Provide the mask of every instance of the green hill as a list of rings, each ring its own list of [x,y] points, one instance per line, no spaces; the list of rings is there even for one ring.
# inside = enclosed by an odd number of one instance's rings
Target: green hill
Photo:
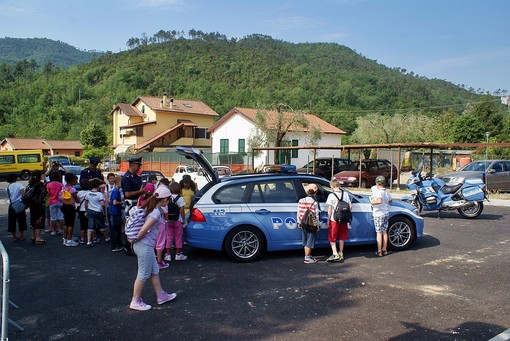
[[[205,39],[199,36],[189,40],[182,37],[165,42],[149,44],[115,54],[109,52],[85,64],[76,65],[67,70],[50,66],[40,67],[25,61],[10,65],[0,65],[0,136],[35,137],[43,136],[54,139],[78,139],[80,133],[90,121],[98,121],[111,136],[110,110],[117,102],[130,102],[140,95],[160,96],[166,91],[171,97],[202,100],[222,116],[234,106],[251,107],[265,107],[279,103],[285,103],[295,110],[302,110],[319,116],[342,129],[352,133],[356,126],[356,117],[375,112],[391,115],[400,109],[433,115],[449,110],[460,113],[468,102],[478,100],[480,96],[446,81],[430,80],[397,68],[392,69],[364,57],[347,47],[330,43],[309,43],[295,44],[277,40],[261,35],[253,35],[237,40],[229,40],[221,36]]]
[[[0,38],[0,63],[8,63],[13,64],[25,60],[34,60],[40,65],[44,65],[49,62],[62,67],[67,68],[77,64],[89,63],[95,56],[102,54],[102,52],[88,51],[82,51],[70,45],[65,43],[44,38],[30,38],[26,39],[5,37],[7,38]]]

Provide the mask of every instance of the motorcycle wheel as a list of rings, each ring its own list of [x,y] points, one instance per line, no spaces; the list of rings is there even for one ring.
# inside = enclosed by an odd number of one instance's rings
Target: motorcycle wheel
[[[473,202],[472,204],[458,209],[459,214],[464,217],[470,219],[476,218],[477,217],[482,213],[483,209],[483,203],[481,202]]]

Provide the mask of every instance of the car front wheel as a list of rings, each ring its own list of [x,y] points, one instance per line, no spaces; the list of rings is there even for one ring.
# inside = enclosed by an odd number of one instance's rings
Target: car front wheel
[[[250,262],[259,258],[265,250],[265,240],[261,232],[257,228],[250,226],[239,226],[228,233],[227,237],[226,237],[224,246],[227,254],[230,258],[238,262]]]
[[[390,219],[388,229],[388,247],[392,250],[398,251],[407,249],[411,245],[415,238],[415,230],[413,225],[409,219],[405,217],[395,217]]]

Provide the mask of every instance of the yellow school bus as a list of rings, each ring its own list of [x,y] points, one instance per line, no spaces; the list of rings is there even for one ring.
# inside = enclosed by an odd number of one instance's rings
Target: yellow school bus
[[[36,170],[44,171],[44,163],[42,150],[15,150],[13,151],[0,151],[0,178],[5,178],[11,174],[15,174],[23,180],[28,180],[32,172]]]

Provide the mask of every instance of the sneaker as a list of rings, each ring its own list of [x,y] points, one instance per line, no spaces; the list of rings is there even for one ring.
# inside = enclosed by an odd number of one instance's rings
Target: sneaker
[[[64,234],[62,230],[57,230],[56,234],[59,235],[63,235]]]
[[[63,237],[63,246],[66,246],[67,243],[67,239],[64,239]]]
[[[339,254],[338,257],[338,259],[335,259],[335,262],[338,262],[343,263],[344,262],[344,258],[343,254]]]
[[[111,239],[109,237],[105,239],[105,242],[110,242]]]
[[[331,255],[326,261],[328,262],[332,262],[339,261],[340,259],[339,255],[337,254],[333,254],[335,255]]]
[[[146,311],[151,309],[153,307],[143,302],[144,301],[140,298],[136,299],[132,299],[131,303],[130,304],[130,309],[135,310],[142,311]]]
[[[182,253],[178,254],[175,255],[175,260],[178,261],[182,261],[187,259],[188,257]]]
[[[117,252],[126,250],[123,248],[125,247],[120,246],[113,248],[112,247],[112,252]]]
[[[166,254],[164,258],[164,261],[169,262],[171,262],[172,259],[171,254]]]
[[[53,236],[57,235],[57,232],[53,230],[54,231],[52,231],[49,233]]]
[[[81,244],[85,244],[86,242],[87,241],[83,238],[79,238],[78,242]]]
[[[304,263],[306,264],[310,264],[317,263],[318,261],[318,260],[311,256],[309,257],[304,259]]]
[[[91,242],[87,242],[86,246],[87,248],[91,248],[95,245]]]
[[[170,294],[164,291],[161,291],[157,296],[157,303],[160,305],[165,303],[171,301],[177,297],[176,293],[174,293]]]
[[[158,262],[159,269],[164,269],[169,267],[169,264],[168,264],[164,262]]]
[[[67,240],[64,245],[67,247],[75,247],[79,245],[79,243],[72,240]]]
[[[95,243],[99,243],[100,241],[101,240],[97,237],[93,239],[92,242]]]

